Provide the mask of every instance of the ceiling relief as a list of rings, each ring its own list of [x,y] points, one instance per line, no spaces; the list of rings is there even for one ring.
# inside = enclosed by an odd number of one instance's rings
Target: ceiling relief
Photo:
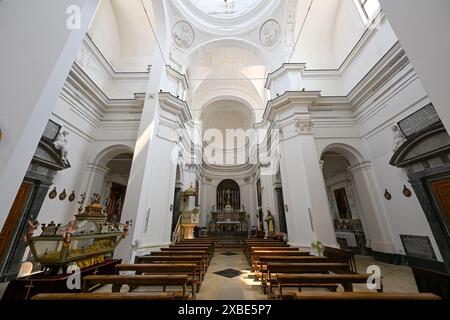
[[[260,33],[260,40],[262,44],[266,47],[272,47],[276,45],[279,41],[281,32],[280,24],[276,21],[271,19],[271,20],[266,21],[261,28]]]
[[[192,45],[194,41],[194,31],[191,25],[185,21],[178,21],[174,26],[172,32],[172,36],[175,43],[178,47],[182,49],[186,49],[190,47]]]

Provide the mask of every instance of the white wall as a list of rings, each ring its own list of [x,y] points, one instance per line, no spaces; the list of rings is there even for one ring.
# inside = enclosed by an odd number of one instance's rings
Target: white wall
[[[372,111],[371,115],[359,123],[361,135],[370,155],[370,159],[377,181],[378,190],[382,195],[386,188],[392,195],[392,200],[389,201],[383,198],[382,204],[391,227],[398,252],[404,254],[399,234],[429,236],[437,257],[441,260],[440,254],[425,215],[414,193],[409,199],[402,194],[403,184],[413,191],[408,182],[407,174],[403,170],[389,165],[389,161],[393,154],[392,146],[393,136],[391,129],[392,125],[429,103],[429,99],[424,89],[409,65],[400,73],[406,77],[401,81],[392,80],[378,91],[377,95],[365,103],[368,110],[363,111],[368,113]],[[395,83],[386,93],[382,90]],[[374,113],[373,109],[378,109]]]
[[[448,76],[450,73],[450,39],[448,32],[450,29],[450,21],[449,17],[450,9],[450,2],[446,0],[431,0],[427,1],[415,0],[380,0],[380,3],[400,41],[410,59],[420,78],[447,130],[450,131],[450,108],[448,108],[448,101],[450,101],[450,92],[448,89]]]

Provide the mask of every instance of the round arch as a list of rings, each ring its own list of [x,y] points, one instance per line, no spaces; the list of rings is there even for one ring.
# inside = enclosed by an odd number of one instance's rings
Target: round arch
[[[93,163],[100,166],[105,167],[109,162],[111,160],[117,156],[121,154],[128,153],[133,153],[134,151],[131,147],[123,144],[114,144],[116,145],[111,145],[103,149],[99,152],[97,154],[94,158]]]
[[[347,144],[341,143],[331,143],[324,148],[321,153],[321,157],[324,153],[329,152],[334,152],[343,155],[349,162],[351,166],[361,163],[365,162],[365,160],[362,154],[357,150],[353,147]]]

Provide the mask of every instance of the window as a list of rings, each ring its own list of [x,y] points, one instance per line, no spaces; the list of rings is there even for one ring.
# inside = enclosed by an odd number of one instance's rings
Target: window
[[[378,13],[380,9],[380,5],[378,1],[379,0],[356,0],[357,5],[360,12],[364,21],[367,23],[368,22]]]

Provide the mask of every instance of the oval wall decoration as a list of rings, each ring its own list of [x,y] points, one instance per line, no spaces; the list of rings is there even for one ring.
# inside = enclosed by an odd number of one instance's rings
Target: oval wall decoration
[[[389,193],[387,189],[385,189],[384,197],[388,200],[391,200],[392,199],[392,195]]]

